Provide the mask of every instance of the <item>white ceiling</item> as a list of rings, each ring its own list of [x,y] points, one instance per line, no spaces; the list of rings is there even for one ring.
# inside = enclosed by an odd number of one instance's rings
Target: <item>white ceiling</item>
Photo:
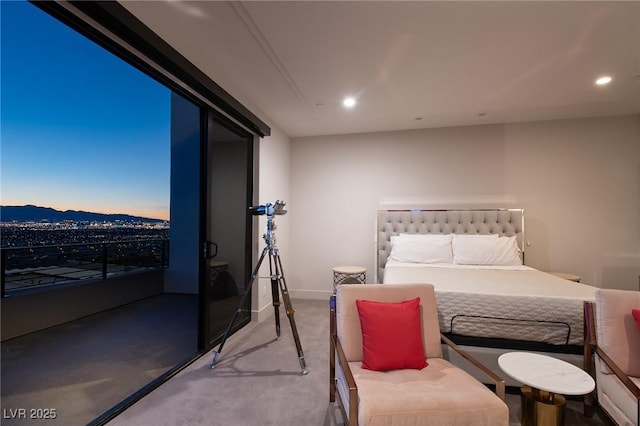
[[[630,114],[640,114],[640,1],[543,2],[425,1],[270,1],[240,2],[167,0],[163,1],[126,1],[121,4],[248,108],[293,137],[420,128]],[[349,111],[340,104],[346,95],[356,96],[359,104]],[[595,78],[607,74],[614,78],[607,87],[595,86]]]

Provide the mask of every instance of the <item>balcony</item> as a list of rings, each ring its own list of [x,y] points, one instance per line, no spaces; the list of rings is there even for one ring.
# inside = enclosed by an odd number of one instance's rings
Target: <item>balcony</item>
[[[2,308],[1,337],[2,341],[81,318],[164,293],[164,274],[169,262],[169,241],[165,238],[143,238],[131,240],[18,247],[5,247],[0,250],[2,261],[0,268],[2,287]]]
[[[169,240],[164,239],[144,239],[96,243],[81,243],[8,248],[0,249],[2,264],[0,268],[2,292],[2,298],[41,288],[72,284],[82,280],[113,278],[123,274],[148,271],[168,267]]]

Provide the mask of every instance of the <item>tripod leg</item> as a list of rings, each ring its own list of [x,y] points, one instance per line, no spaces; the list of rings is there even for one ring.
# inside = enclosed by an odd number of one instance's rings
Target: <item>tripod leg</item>
[[[278,276],[283,299],[287,316],[288,316],[293,335],[301,369],[301,374],[304,375],[308,374],[308,370],[306,366],[305,358],[295,322],[294,315],[295,310],[293,308],[289,295],[288,290],[282,269],[281,261],[277,250],[274,256],[275,269]]]
[[[279,295],[279,289],[278,282],[279,278],[277,266],[271,252],[270,252],[269,256],[270,274],[272,297],[273,304],[274,310],[275,319],[276,335],[276,339],[280,341],[281,335],[281,331],[279,309],[280,304]]]
[[[247,296],[251,291],[252,285],[256,278],[260,267],[267,252],[267,248],[265,248],[262,253],[253,271],[249,281],[245,289],[243,294],[238,303],[230,322],[227,327],[220,343],[217,351],[214,351],[213,359],[209,366],[210,370],[214,368],[218,360],[223,347],[229,335],[233,325],[238,315],[242,310]]]

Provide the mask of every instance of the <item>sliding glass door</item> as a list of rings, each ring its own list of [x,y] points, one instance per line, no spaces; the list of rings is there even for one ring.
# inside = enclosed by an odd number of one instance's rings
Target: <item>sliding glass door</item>
[[[252,200],[253,180],[253,135],[245,131],[214,111],[209,111],[207,118],[207,139],[203,164],[206,168],[205,193],[203,197],[205,211],[203,271],[201,275],[201,286],[204,298],[204,318],[203,337],[205,349],[209,349],[219,343],[235,311],[251,274],[251,217],[248,210]],[[251,297],[248,295],[233,325],[234,330],[250,322]]]

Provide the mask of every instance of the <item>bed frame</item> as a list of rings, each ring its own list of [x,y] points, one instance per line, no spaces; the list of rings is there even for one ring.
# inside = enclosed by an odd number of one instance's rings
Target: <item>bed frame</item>
[[[382,282],[387,259],[391,250],[390,237],[402,233],[429,234],[497,234],[501,236],[515,236],[524,258],[525,239],[524,234],[524,209],[484,209],[466,210],[460,209],[422,210],[418,209],[408,210],[380,210],[377,214],[377,225],[376,282]],[[477,358],[499,375],[504,376],[497,362],[498,356],[509,351],[524,350],[549,354],[583,368],[585,367],[584,356],[586,346],[566,345],[553,345],[542,343],[514,340],[467,337],[448,333],[447,337]],[[507,379],[507,386],[519,386],[516,382]],[[452,361],[456,363],[455,354],[452,354]],[[481,376],[476,378],[484,380]],[[459,366],[463,367],[462,361]]]
[[[413,210],[379,210],[377,216],[377,237],[376,282],[381,283],[383,279],[385,265],[391,250],[390,238],[401,233],[430,234],[497,234],[501,236],[515,236],[524,256],[524,209],[518,209],[432,210],[411,209]]]

